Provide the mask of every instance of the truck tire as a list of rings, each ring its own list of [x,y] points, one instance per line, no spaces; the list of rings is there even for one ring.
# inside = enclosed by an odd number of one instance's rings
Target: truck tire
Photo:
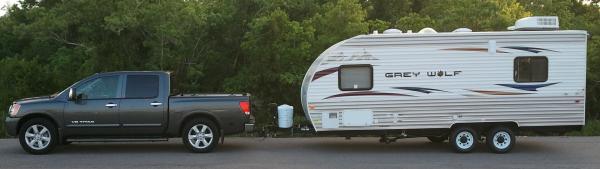
[[[182,140],[187,149],[195,153],[206,153],[210,152],[217,146],[220,135],[218,126],[212,121],[204,118],[197,118],[189,121],[185,124],[182,133]]]
[[[454,128],[454,129],[449,140],[456,152],[461,153],[466,153],[470,152],[475,148],[478,138],[479,138],[476,131],[470,127],[462,126],[461,126]]]
[[[54,149],[56,145],[59,140],[57,131],[55,125],[50,121],[46,119],[42,118],[33,118],[33,119],[26,121],[21,127],[19,131],[19,140],[20,144],[25,151],[31,154],[39,155],[40,154],[46,154],[50,152]]]
[[[516,139],[511,129],[503,126],[499,126],[491,129],[488,133],[488,135],[486,139],[487,144],[490,150],[495,153],[499,153],[500,154],[509,152],[513,147],[515,143]]]
[[[427,137],[431,142],[436,143],[440,143],[444,142],[447,138],[448,137],[440,136],[430,136],[428,137]]]

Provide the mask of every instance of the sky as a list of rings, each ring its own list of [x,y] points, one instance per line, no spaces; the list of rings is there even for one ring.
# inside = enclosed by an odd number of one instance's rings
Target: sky
[[[18,2],[18,0],[0,0],[0,16],[3,16],[7,11],[7,7],[12,5]]]

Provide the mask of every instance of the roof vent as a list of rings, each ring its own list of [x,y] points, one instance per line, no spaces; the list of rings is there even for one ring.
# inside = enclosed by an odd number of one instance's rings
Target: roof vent
[[[424,28],[419,31],[418,33],[422,33],[426,34],[437,33],[437,31],[436,31],[432,28],[427,27],[429,28]]]
[[[533,17],[528,17],[520,19],[516,21],[514,26],[511,26],[506,29],[510,30],[526,31],[541,30],[558,30],[559,28],[559,24],[558,17],[556,16],[535,16]]]
[[[388,29],[384,31],[383,34],[400,34],[403,32],[401,30],[397,29]]]
[[[459,28],[457,29],[456,29],[452,32],[472,32],[472,30],[468,28]]]

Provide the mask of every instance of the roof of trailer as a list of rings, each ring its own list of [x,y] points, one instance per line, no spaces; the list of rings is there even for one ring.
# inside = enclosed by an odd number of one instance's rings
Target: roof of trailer
[[[422,37],[435,36],[441,37],[448,36],[475,36],[506,35],[533,35],[537,34],[544,35],[549,35],[572,34],[579,34],[588,35],[587,31],[583,30],[560,30],[556,31],[500,31],[478,32],[449,32],[427,33],[394,33],[388,34],[380,33],[363,35],[359,35],[354,38],[367,38],[378,37],[376,38],[385,37],[415,37],[424,36]]]

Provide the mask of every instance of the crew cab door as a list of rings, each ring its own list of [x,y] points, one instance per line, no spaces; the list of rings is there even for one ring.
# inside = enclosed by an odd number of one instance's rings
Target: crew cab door
[[[124,97],[121,101],[120,114],[120,122],[123,127],[123,134],[130,135],[159,135],[163,133],[166,125],[166,114],[168,105],[168,85],[160,82],[167,82],[166,77],[155,74],[130,74],[126,75],[124,92]]]
[[[107,75],[92,78],[74,87],[79,99],[67,102],[64,111],[65,134],[82,136],[87,135],[91,136],[96,135],[109,135],[119,130],[119,110],[122,75]]]

